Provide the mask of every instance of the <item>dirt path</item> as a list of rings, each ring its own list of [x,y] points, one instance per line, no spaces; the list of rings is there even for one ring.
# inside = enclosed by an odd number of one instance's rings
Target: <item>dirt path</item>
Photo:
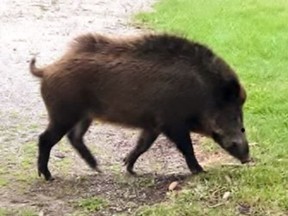
[[[95,154],[104,173],[100,175],[94,174],[73,150],[65,140],[54,148],[51,155],[50,168],[56,179],[53,183],[47,183],[37,176],[35,163],[37,152],[37,137],[46,127],[46,112],[39,93],[39,82],[28,73],[28,61],[36,54],[40,63],[48,64],[62,54],[69,40],[80,33],[91,31],[120,34],[133,34],[140,31],[129,24],[129,19],[133,13],[143,10],[149,10],[154,0],[88,0],[26,0],[22,1],[10,0],[2,0],[0,8],[0,115],[1,122],[0,129],[0,215],[110,215],[118,213],[132,214],[139,206],[153,204],[164,200],[168,184],[175,179],[183,180],[185,175],[189,174],[183,159],[173,146],[165,138],[160,137],[150,151],[141,157],[136,165],[136,171],[143,176],[136,178],[128,177],[122,165],[122,159],[134,145],[137,138],[137,131],[98,123],[94,124],[86,135],[86,141],[89,147]],[[212,160],[216,155],[204,156],[203,150],[196,146],[199,160],[206,163]]]

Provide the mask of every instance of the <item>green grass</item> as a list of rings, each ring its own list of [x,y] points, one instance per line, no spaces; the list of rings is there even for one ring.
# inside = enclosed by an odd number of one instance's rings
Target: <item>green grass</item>
[[[104,207],[105,209],[108,205],[108,202],[105,200],[101,198],[97,197],[91,197],[84,199],[81,200],[77,203],[77,207],[80,207],[82,209],[86,212],[94,212],[94,213],[103,209]]]
[[[191,179],[188,188],[176,198],[172,198],[167,202],[139,210],[138,215],[233,215],[243,212],[240,206],[248,206],[246,210],[253,215],[288,215],[288,209],[288,79],[288,2],[284,0],[216,0],[210,1],[198,0],[161,0],[155,6],[155,11],[147,14],[139,14],[136,18],[146,25],[160,32],[170,32],[183,35],[189,38],[206,44],[227,61],[238,73],[248,93],[248,98],[245,108],[245,120],[248,136],[251,143],[257,143],[251,147],[253,156],[257,159],[256,167],[240,168],[211,168],[208,174]],[[224,188],[231,192],[231,198],[223,204],[220,196],[215,200],[214,193],[217,188]],[[229,175],[233,183],[226,183],[224,176]],[[220,203],[219,207],[208,204],[213,202]]]
[[[13,210],[5,209],[0,207],[0,216],[9,216],[13,215],[14,216],[38,216],[38,215],[34,210],[26,208],[22,208],[17,210]]]

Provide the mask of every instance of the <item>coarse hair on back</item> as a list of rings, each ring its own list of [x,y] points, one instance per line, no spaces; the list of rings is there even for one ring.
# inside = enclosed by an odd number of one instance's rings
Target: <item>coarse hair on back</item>
[[[187,38],[169,34],[164,33],[160,34],[144,34],[139,36],[129,37],[125,36],[119,37],[108,36],[97,34],[89,33],[77,37],[74,39],[70,47],[72,52],[77,53],[93,53],[98,52],[107,53],[107,52],[116,54],[128,52],[131,54],[131,52],[138,55],[145,55],[149,54],[160,55],[164,57],[180,58],[187,59],[199,62],[199,60],[210,59],[215,56],[212,51],[207,47],[203,45],[193,41],[187,39]]]

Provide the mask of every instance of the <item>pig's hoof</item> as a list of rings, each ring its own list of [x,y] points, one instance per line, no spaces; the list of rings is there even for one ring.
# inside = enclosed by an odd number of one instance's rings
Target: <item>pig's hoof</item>
[[[191,170],[192,174],[195,175],[202,173],[207,173],[205,170],[204,171],[202,167],[199,168]]]
[[[42,167],[39,167],[38,170],[38,176],[41,177],[43,175],[46,181],[53,181],[54,179],[51,174],[49,170],[48,169],[44,170],[40,168]]]
[[[39,177],[41,177],[42,174],[43,174],[46,181],[51,181],[56,180],[50,175],[52,174],[47,174],[40,173],[38,172]]]
[[[96,166],[94,169],[94,170],[100,174],[104,172]]]
[[[55,178],[51,176],[47,178],[45,176],[45,180],[51,182],[55,180]]]
[[[128,175],[135,177],[137,176],[137,173],[134,171],[128,171],[128,173],[127,171]]]
[[[46,181],[53,181],[54,179],[49,171],[48,172],[43,174],[44,176]]]
[[[128,173],[129,174],[133,176],[137,176],[137,173],[133,171],[133,169],[134,163],[131,163],[131,159],[130,161],[129,156],[128,156],[123,159],[124,165],[128,166],[127,167],[126,169]]]
[[[127,173],[132,176],[137,176],[137,173],[135,171],[134,172],[132,168],[127,168]]]

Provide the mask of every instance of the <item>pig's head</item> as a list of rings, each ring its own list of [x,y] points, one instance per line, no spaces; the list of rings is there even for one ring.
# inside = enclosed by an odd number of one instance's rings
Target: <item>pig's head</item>
[[[241,161],[243,163],[249,162],[250,159],[248,142],[246,138],[245,129],[243,121],[243,113],[242,108],[246,98],[246,94],[245,91],[238,81],[237,79],[232,79],[219,89],[221,89],[217,98],[217,102],[216,109],[210,114],[209,119],[210,135],[214,140],[217,143],[230,154]]]

